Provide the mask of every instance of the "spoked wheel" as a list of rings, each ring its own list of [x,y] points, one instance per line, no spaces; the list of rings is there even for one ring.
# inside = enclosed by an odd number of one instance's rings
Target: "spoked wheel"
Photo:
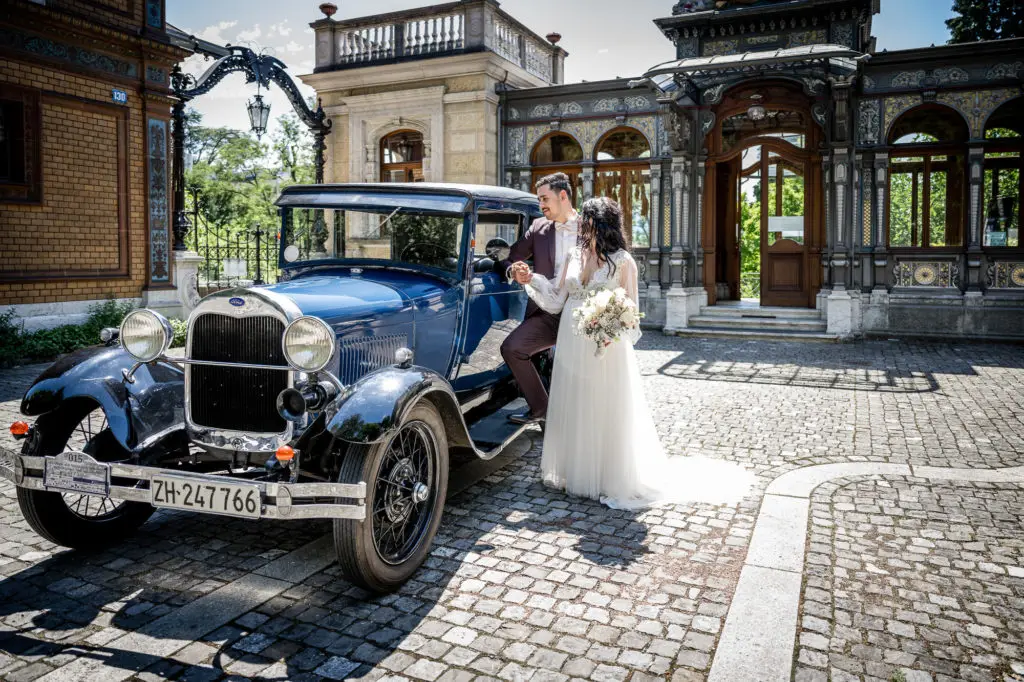
[[[131,534],[149,518],[155,510],[148,504],[82,494],[33,490],[18,488],[19,505],[24,517],[36,532],[54,544],[79,549],[91,549],[115,544]],[[93,403],[67,404],[58,411],[42,416],[36,423],[32,438],[25,442],[21,453],[32,456],[52,456],[68,450],[84,452],[100,462],[123,459],[127,454],[111,433],[104,412]]]
[[[367,446],[351,446],[345,456],[339,479],[340,483],[357,483],[364,480],[367,485],[365,521],[335,520],[334,539],[339,562],[347,578],[354,583],[374,592],[390,592],[401,586],[419,567],[426,557],[440,522],[447,490],[448,462],[447,440],[441,419],[433,405],[425,401],[417,405],[393,434],[383,442]]]

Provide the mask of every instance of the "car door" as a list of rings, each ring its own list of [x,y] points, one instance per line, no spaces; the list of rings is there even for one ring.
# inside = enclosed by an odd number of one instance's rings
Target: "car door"
[[[471,242],[466,314],[463,321],[457,374],[452,383],[457,392],[470,391],[486,387],[510,373],[500,353],[502,342],[523,322],[528,297],[522,287],[515,283],[509,284],[503,275],[492,270],[477,272],[474,266],[487,257],[486,247],[492,240],[501,239],[510,245],[522,236],[527,225],[528,214],[511,206],[495,202],[478,205],[475,229]]]

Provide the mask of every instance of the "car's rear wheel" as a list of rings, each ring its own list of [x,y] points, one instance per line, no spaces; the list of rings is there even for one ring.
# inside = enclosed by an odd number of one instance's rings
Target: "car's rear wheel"
[[[147,504],[79,494],[18,488],[17,495],[22,514],[34,531],[54,544],[77,549],[92,549],[116,544],[136,531],[153,513],[153,508]],[[61,409],[38,418],[31,437],[23,445],[22,454],[32,456],[52,456],[68,450],[84,452],[98,461],[110,461],[123,458],[124,450],[113,436],[103,412],[94,402],[66,403]]]
[[[348,580],[370,591],[382,593],[394,591],[408,580],[425,560],[441,520],[447,490],[448,462],[447,438],[440,415],[432,404],[424,400],[415,406],[389,438],[379,444],[351,446],[343,459],[339,478],[340,483],[366,482],[366,517],[364,521],[338,520],[334,521],[334,541],[340,566]]]

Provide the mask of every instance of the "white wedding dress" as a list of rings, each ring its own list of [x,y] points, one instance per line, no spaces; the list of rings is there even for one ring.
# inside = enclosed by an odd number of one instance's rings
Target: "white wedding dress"
[[[595,357],[595,342],[574,332],[573,311],[593,289],[622,287],[634,302],[638,302],[637,264],[625,249],[611,255],[609,262],[595,269],[585,283],[582,251],[578,247],[571,251],[558,284],[536,273],[525,287],[528,294],[541,308],[553,314],[562,313],[557,339],[541,465],[543,483],[572,494],[598,500],[614,509],[638,509],[660,502],[739,502],[753,483],[753,476],[743,468],[728,462],[692,457],[667,457],[659,440],[644,393],[633,344],[641,337],[638,330],[608,347],[603,357]]]

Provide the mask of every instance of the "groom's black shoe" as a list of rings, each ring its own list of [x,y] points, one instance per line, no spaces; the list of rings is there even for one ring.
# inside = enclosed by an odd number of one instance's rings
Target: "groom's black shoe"
[[[508,421],[515,424],[522,425],[543,422],[545,417],[541,416],[534,416],[528,410],[523,412],[509,415]]]

